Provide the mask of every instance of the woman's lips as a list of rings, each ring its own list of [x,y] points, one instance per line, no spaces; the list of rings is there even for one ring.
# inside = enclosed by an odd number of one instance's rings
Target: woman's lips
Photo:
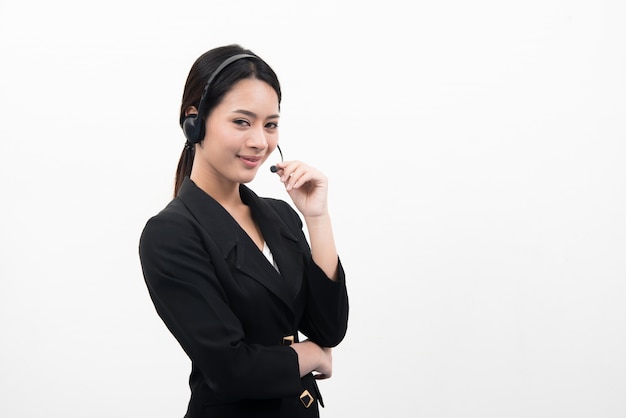
[[[261,157],[245,156],[239,156],[239,158],[245,166],[252,168],[253,168],[257,167],[260,163],[261,161]]]

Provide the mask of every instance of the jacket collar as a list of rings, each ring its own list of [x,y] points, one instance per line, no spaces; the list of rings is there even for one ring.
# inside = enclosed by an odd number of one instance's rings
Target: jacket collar
[[[237,269],[261,283],[280,298],[291,308],[301,284],[304,258],[298,246],[298,239],[265,200],[259,197],[245,185],[241,184],[239,191],[243,202],[250,207],[253,218],[258,225],[280,271],[280,275],[247,234],[223,206],[197,186],[188,176],[181,186],[178,196],[206,232],[210,235],[225,259],[230,260]]]

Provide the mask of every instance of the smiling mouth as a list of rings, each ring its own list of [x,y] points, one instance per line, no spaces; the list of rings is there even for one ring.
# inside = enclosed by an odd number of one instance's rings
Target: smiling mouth
[[[251,167],[256,167],[258,164],[262,159],[261,157],[245,156],[239,156],[239,158],[246,166]]]

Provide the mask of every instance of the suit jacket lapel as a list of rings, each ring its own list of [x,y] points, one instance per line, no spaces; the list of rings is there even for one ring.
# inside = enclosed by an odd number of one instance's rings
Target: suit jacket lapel
[[[299,249],[298,243],[298,239],[287,227],[277,214],[265,200],[260,198],[250,189],[243,185],[239,188],[242,199],[250,208],[255,221],[259,226],[266,242],[280,271],[281,278],[283,285],[287,287],[291,301],[296,297],[302,282],[304,256]]]
[[[298,264],[302,262],[302,255],[297,252],[297,240],[284,225],[273,210],[246,186],[241,185],[240,190],[243,202],[250,206],[253,217],[258,224],[278,266],[280,275],[246,233],[225,209],[210,196],[196,186],[190,179],[186,178],[181,187],[178,196],[215,243],[225,259],[234,264],[237,269],[259,282],[283,301],[293,311],[293,301],[301,284],[303,268]]]

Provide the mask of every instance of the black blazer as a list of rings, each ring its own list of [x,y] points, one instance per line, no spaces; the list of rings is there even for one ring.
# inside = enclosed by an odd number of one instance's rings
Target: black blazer
[[[240,194],[244,203],[249,206],[278,267],[274,267],[240,226],[220,204],[186,178],[177,197],[147,223],[140,238],[139,251],[145,281],[157,312],[192,361],[190,380],[191,396],[186,417],[292,417],[318,416],[317,402],[322,402],[316,383],[311,374],[300,379],[297,353],[286,345],[292,337],[297,343],[299,331],[321,346],[332,347],[340,343],[346,333],[348,316],[348,300],[343,269],[338,259],[338,281],[331,281],[312,260],[308,243],[303,232],[301,218],[285,201],[259,197],[244,185],[240,185]]]

